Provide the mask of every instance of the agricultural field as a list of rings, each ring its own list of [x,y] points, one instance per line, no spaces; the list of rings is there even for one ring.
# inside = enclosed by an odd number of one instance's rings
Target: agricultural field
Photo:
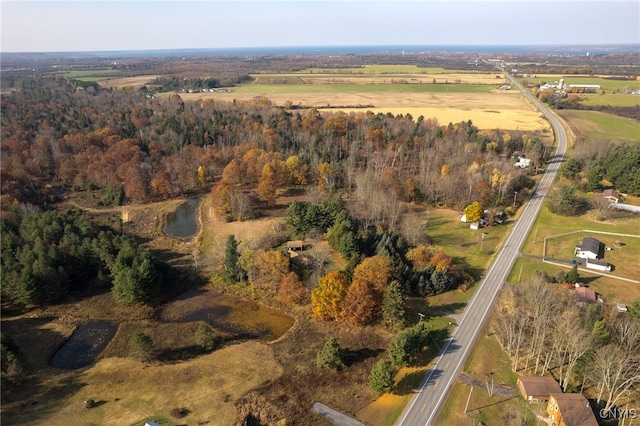
[[[572,110],[561,110],[556,112],[567,122],[573,133],[577,138],[596,139],[615,141],[627,141],[640,142],[640,123],[634,119],[619,117],[614,115],[596,111]]]
[[[439,84],[288,84],[249,84],[238,87],[230,92],[179,94],[184,100],[211,99],[231,102],[243,100],[248,101],[258,97],[266,97],[275,104],[280,106],[289,105],[304,107],[312,107],[330,112],[361,113],[368,111],[375,113],[402,115],[410,114],[415,118],[422,116],[428,119],[436,119],[441,125],[471,120],[479,129],[490,130],[494,129],[551,132],[549,124],[520,94],[514,91],[504,91],[488,85]]]
[[[120,73],[120,70],[107,69],[87,70],[64,71],[59,73],[62,76],[69,79],[73,79],[86,82],[95,82],[104,81],[112,78]]]

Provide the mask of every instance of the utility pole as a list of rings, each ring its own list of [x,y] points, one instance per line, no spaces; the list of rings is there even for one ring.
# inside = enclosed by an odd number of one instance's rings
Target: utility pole
[[[515,209],[516,201],[516,196],[517,198],[518,191],[514,191],[514,197],[513,206]]]

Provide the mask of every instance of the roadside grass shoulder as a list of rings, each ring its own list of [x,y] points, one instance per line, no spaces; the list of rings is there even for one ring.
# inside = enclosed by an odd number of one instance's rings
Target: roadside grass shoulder
[[[513,388],[513,397],[490,396],[486,385],[482,387],[477,386],[471,391],[470,385],[459,380],[455,382],[436,421],[435,425],[474,424],[481,422],[485,424],[535,424],[535,417],[529,410],[525,401],[521,398],[516,386],[517,375],[511,370],[511,362],[507,354],[503,352],[495,336],[491,335],[484,335],[475,345],[463,368],[463,372],[475,379],[490,385],[493,379],[494,385],[506,385]],[[468,409],[465,414],[467,399],[469,399]]]

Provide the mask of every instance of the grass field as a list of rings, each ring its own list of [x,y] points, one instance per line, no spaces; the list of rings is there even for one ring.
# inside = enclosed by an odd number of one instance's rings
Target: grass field
[[[259,93],[267,95],[272,94],[323,93],[396,93],[400,94],[405,93],[489,93],[492,89],[490,85],[470,84],[396,84],[389,82],[388,84],[382,83],[364,84],[350,83],[320,84],[263,84],[256,82],[256,83],[243,85],[234,89],[234,93]]]
[[[615,94],[580,94],[581,104],[591,106],[602,105],[616,107],[635,107],[640,105],[640,95]]]
[[[558,113],[568,124],[576,136],[591,139],[604,139],[614,141],[631,141],[640,142],[640,123],[636,120],[620,117],[614,115],[596,111],[560,110]]]
[[[593,212],[588,212],[578,217],[561,216],[551,213],[544,205],[521,251],[523,253],[542,257],[545,237],[551,237],[573,231],[586,230],[624,234],[640,235],[640,217],[627,214],[622,217],[605,221],[597,221]],[[547,255],[568,259],[573,258],[573,247],[578,244],[583,236],[592,236],[612,247],[616,238],[621,240],[627,245],[606,252],[605,259],[616,266],[615,270],[608,274],[638,280],[640,276],[640,264],[637,260],[640,249],[640,238],[619,237],[597,234],[580,233],[554,239],[548,241]],[[604,296],[607,302],[615,302],[628,303],[640,297],[640,287],[636,284],[618,280],[610,277],[593,274],[581,268],[579,272],[582,280]],[[569,272],[570,264],[565,269],[555,265],[545,264],[540,259],[519,258],[508,278],[508,282],[519,282],[530,276],[537,270],[543,271],[552,277],[559,271]]]
[[[94,82],[103,81],[112,78],[120,73],[120,70],[106,69],[99,69],[95,70],[84,70],[68,71],[60,72],[59,74],[66,78],[71,79],[87,82]]]
[[[236,423],[236,412],[233,402],[247,391],[278,376],[282,370],[274,359],[270,347],[253,341],[219,350],[186,363],[145,365],[135,360],[122,358],[110,358],[102,360],[81,373],[81,387],[71,394],[52,405],[40,400],[37,410],[27,410],[23,416],[3,417],[3,424],[42,424],[59,425],[78,424],[125,425],[135,424],[144,418],[171,419],[171,409],[187,407],[189,411],[189,424],[202,424],[231,425]],[[93,399],[97,406],[91,409],[85,408],[85,399]],[[174,419],[175,424],[184,424],[182,420]]]

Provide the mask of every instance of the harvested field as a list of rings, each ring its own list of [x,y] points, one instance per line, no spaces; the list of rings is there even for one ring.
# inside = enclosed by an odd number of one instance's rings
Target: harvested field
[[[504,75],[499,73],[398,73],[372,74],[365,71],[361,74],[355,73],[344,74],[340,73],[294,74],[265,74],[251,75],[255,80],[255,84],[281,84],[285,83],[320,84],[428,84],[434,83],[479,84],[488,84],[499,85],[505,82]]]
[[[181,94],[183,100],[212,99],[230,102],[234,100],[251,100],[258,96],[266,96],[277,105],[284,105],[288,102],[306,107],[314,107],[329,111],[362,112],[371,111],[375,113],[410,114],[415,118],[421,115],[428,119],[436,118],[440,124],[454,123],[471,119],[480,129],[494,129],[530,131],[550,131],[550,126],[536,110],[517,92],[495,91],[491,93],[325,93],[313,93],[310,86],[310,93],[240,93],[236,92],[226,93],[207,93]],[[353,108],[359,105],[374,105],[367,108]]]
[[[149,83],[151,81],[161,76],[159,75],[145,75],[141,76],[119,78],[115,78],[99,81],[100,86],[107,88],[115,88],[119,89],[126,88],[138,88]]]

